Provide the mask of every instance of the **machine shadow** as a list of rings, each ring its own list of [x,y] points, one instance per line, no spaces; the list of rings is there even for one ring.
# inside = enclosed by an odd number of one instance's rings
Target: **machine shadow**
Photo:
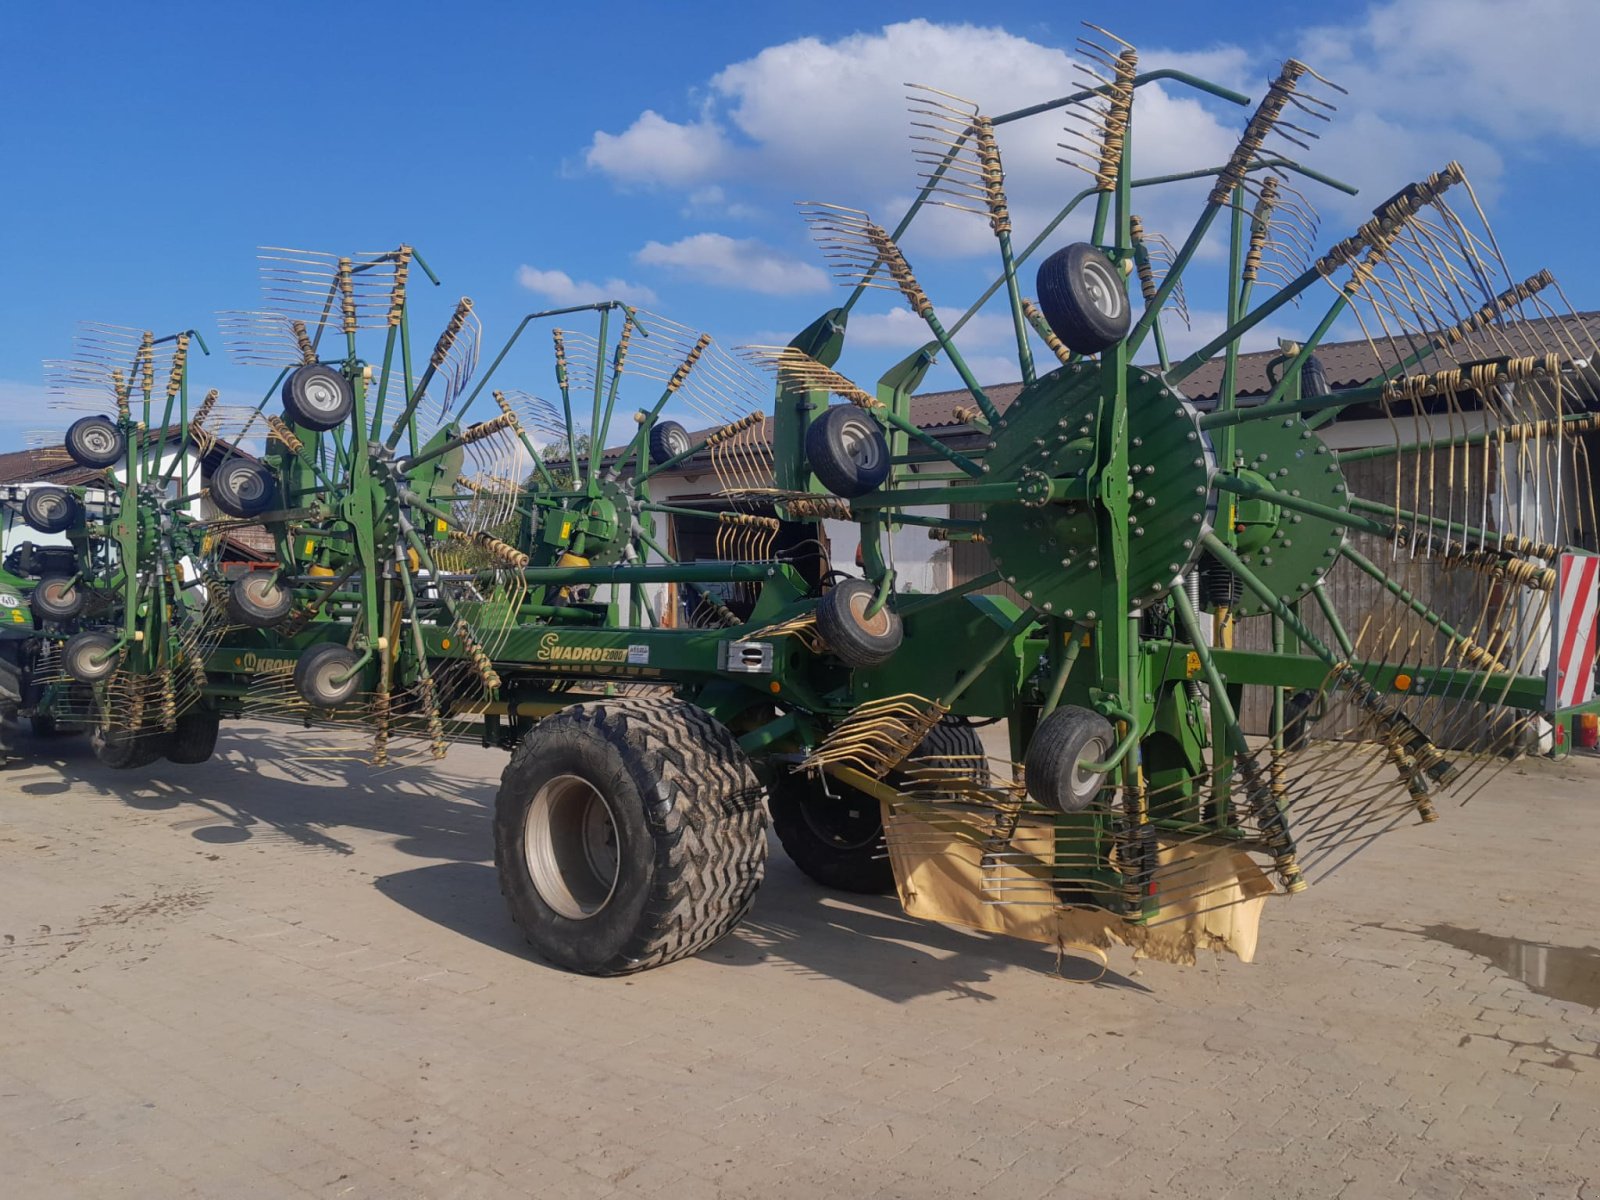
[[[838,981],[898,1004],[926,995],[982,1001],[995,998],[982,987],[1003,970],[1017,968],[1048,973],[1056,970],[1055,954],[1049,948],[913,920],[903,915],[893,897],[841,897],[817,887],[776,852],[753,911],[735,932],[697,956],[707,963],[741,968],[769,964],[812,978]],[[377,890],[407,909],[458,934],[532,962],[540,962],[506,915],[494,868],[484,863],[453,862],[426,866],[378,878]],[[1060,965],[1062,978],[1098,987],[1150,992],[1143,984],[1087,960],[1069,957]]]
[[[173,828],[217,849],[262,839],[340,855],[355,853],[339,831],[356,828],[390,837],[402,852],[433,863],[379,877],[373,885],[387,898],[436,924],[531,963],[539,962],[509,918],[491,865],[494,776],[431,765],[405,770],[380,770],[358,762],[307,758],[298,753],[298,728],[253,722],[236,733],[225,723],[216,756],[207,763],[177,767],[163,762],[137,770],[116,771],[97,763],[84,736],[24,740],[18,786],[27,795],[105,799],[140,811],[173,813]],[[800,975],[842,982],[895,1003],[930,995],[977,1000],[994,998],[983,986],[1007,968],[1056,973],[1058,962],[1051,948],[907,918],[892,897],[849,896],[824,890],[803,876],[774,845],[756,907],[735,932],[700,955],[705,962],[737,967],[774,964]],[[1099,987],[1148,992],[1143,984],[1088,960],[1069,956],[1058,965],[1063,978]],[[446,762],[473,769],[478,755],[490,771],[500,763],[493,753],[462,746]]]
[[[19,748],[24,765],[13,769],[23,794],[103,798],[146,812],[193,810],[193,819],[174,823],[202,843],[221,845],[266,839],[338,854],[351,854],[354,848],[337,834],[343,828],[363,829],[391,837],[400,851],[423,858],[481,862],[492,855],[491,814],[494,780],[461,775],[434,765],[398,770],[381,770],[358,762],[304,757],[293,727],[252,723],[247,732],[224,724],[216,755],[207,763],[178,766],[163,762],[132,770],[113,770],[97,762],[85,737],[25,738]]]

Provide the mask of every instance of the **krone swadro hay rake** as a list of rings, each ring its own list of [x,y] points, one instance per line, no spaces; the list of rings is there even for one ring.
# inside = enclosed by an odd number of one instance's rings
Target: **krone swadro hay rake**
[[[1077,94],[998,116],[934,89],[913,89],[913,147],[923,186],[892,229],[858,209],[808,202],[801,211],[849,295],[786,345],[725,354],[707,337],[617,302],[527,316],[478,378],[478,326],[465,299],[414,372],[406,291],[414,251],[348,257],[269,251],[266,308],[224,322],[234,353],[278,371],[265,452],[226,448],[205,469],[216,508],[271,533],[271,568],[231,576],[216,521],[173,514],[174,533],[149,536],[151,564],[189,563],[210,600],[166,605],[166,657],[132,656],[138,625],[103,655],[183,696],[169,664],[207,657],[187,675],[207,711],[258,712],[329,727],[305,741],[306,754],[361,754],[381,763],[438,756],[462,735],[512,749],[495,813],[496,860],[511,913],[538,952],[571,969],[613,975],[693,954],[738,925],[764,873],[766,809],[790,857],[821,884],[862,892],[896,890],[909,913],[1060,945],[1123,945],[1174,962],[1215,947],[1250,957],[1264,899],[1303,890],[1381,832],[1472,796],[1514,754],[1548,747],[1576,711],[1593,708],[1595,345],[1548,275],[1512,276],[1457,165],[1401,190],[1346,239],[1325,245],[1308,192],[1349,189],[1300,161],[1337,90],[1293,60],[1270,82],[1227,161],[1152,179],[1131,170],[1141,88],[1184,88],[1248,108],[1250,99],[1177,70],[1141,72],[1134,49],[1097,30],[1080,45],[1089,77]],[[901,243],[931,205],[964,209],[991,228],[999,267],[995,280],[959,314],[932,301]],[[1000,141],[1013,122],[1065,121],[1065,159],[1088,183],[1023,244],[1014,239]],[[927,327],[929,341],[867,388],[841,372],[851,311],[875,288],[901,298]],[[890,550],[907,528],[988,556],[990,567],[939,592],[904,591]],[[985,387],[961,351],[966,329],[989,304],[1011,317],[1020,386]],[[531,325],[555,322],[553,400],[494,385]],[[912,394],[942,361],[970,395],[934,426],[912,419]],[[1214,288],[1223,330],[1188,354],[1174,350],[1189,301]],[[1345,329],[1367,350],[1335,391],[1317,349]],[[1146,228],[1136,210],[1170,212],[1191,190],[1199,209],[1176,244]],[[716,480],[711,503],[657,498],[689,467]],[[1009,760],[986,759],[973,722],[1008,722]],[[1269,356],[1243,352],[1269,322],[1304,329]],[[714,553],[689,552],[678,522],[714,525]],[[859,543],[862,577],[832,569],[829,545]],[[752,368],[777,376],[771,417]],[[107,563],[141,615],[153,603]]]
[[[47,378],[56,408],[81,413],[62,434],[36,434],[44,464],[76,468],[80,483],[31,487],[18,500],[21,520],[41,534],[64,535],[68,544],[18,547],[36,581],[31,606],[41,628],[38,649],[29,656],[24,700],[37,730],[88,725],[97,755],[112,765],[133,768],[166,757],[180,763],[208,759],[217,738],[218,710],[205,694],[207,661],[227,624],[214,596],[214,546],[202,517],[201,466],[215,438],[207,428],[222,418],[215,391],[191,405],[190,352],[208,353],[204,339],[193,329],[165,337],[127,328],[92,323],[81,328],[72,358],[47,363]]]

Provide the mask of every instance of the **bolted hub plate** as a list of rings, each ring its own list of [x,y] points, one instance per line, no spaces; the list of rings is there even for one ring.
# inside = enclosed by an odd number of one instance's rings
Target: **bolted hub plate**
[[[1086,477],[1095,498],[1052,503],[992,504],[985,511],[984,528],[995,562],[1009,584],[1039,611],[1080,616],[1095,608],[1103,588],[1102,571],[1113,569],[1103,546],[1113,527],[1125,530],[1128,541],[1127,588],[1135,601],[1163,595],[1192,563],[1216,502],[1208,486],[1214,464],[1194,407],[1150,373],[1132,369],[1127,377],[1129,458],[1125,469],[1109,472],[1100,463],[1102,437],[1104,369],[1098,362],[1086,361],[1067,365],[1031,383],[1004,413],[993,433],[984,482],[1014,480],[1026,491],[1041,480]],[[959,486],[952,489],[952,500],[959,503]]]
[[[1222,494],[1218,532],[1235,547],[1245,565],[1285,603],[1297,602],[1336,563],[1343,540],[1343,528],[1320,518],[1293,512],[1263,501]],[[1346,509],[1349,499],[1345,477],[1325,444],[1299,417],[1241,423],[1235,430],[1235,474],[1298,498]],[[1268,610],[1254,592],[1242,588],[1234,616],[1245,617],[1265,614]]]

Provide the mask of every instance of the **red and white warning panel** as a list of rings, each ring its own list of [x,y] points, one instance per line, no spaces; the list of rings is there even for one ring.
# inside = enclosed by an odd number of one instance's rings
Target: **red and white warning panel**
[[[1594,698],[1595,682],[1597,601],[1600,597],[1600,556],[1584,554],[1562,554],[1559,560],[1556,599],[1552,614],[1552,656],[1548,673],[1547,707],[1552,713],[1588,703]]]

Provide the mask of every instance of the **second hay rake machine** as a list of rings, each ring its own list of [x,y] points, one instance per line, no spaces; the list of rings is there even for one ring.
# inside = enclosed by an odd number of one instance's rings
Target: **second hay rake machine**
[[[1059,944],[1122,944],[1178,962],[1209,946],[1251,955],[1261,901],[1303,889],[1387,827],[1437,817],[1441,797],[1470,797],[1511,755],[1537,747],[1592,696],[1592,657],[1562,658],[1585,613],[1561,602],[1596,546],[1589,436],[1597,428],[1593,340],[1546,273],[1516,281],[1455,164],[1391,197],[1353,234],[1321,251],[1309,188],[1342,186],[1286,154],[1333,114],[1322,80],[1294,60],[1270,83],[1227,162],[1150,180],[1131,169],[1139,89],[1178,85],[1247,107],[1249,99],[1178,71],[1141,72],[1132,47],[1082,43],[1089,81],[1078,94],[997,117],[949,94],[918,88],[911,99],[922,190],[893,230],[855,209],[808,203],[802,211],[849,296],[785,346],[725,354],[707,337],[617,302],[528,316],[478,377],[479,332],[469,300],[455,307],[420,371],[411,362],[409,248],[362,257],[268,252],[265,309],[223,323],[234,356],[279,371],[266,399],[225,438],[201,416],[179,422],[222,456],[205,469],[212,514],[143,507],[136,422],[124,398],[100,438],[120,443],[120,502],[102,528],[78,515],[83,560],[105,539],[105,630],[74,634],[60,693],[93,697],[92,720],[162,754],[185,713],[254,712],[325,726],[304,751],[394,762],[441,755],[460,736],[512,749],[495,818],[497,863],[511,912],[541,954],[583,972],[624,973],[691,954],[735,927],[764,872],[766,809],[801,869],[829,886],[898,893],[910,913]],[[1014,243],[999,131],[1062,114],[1090,181],[1023,247]],[[998,277],[960,317],[932,303],[901,244],[919,213],[936,203],[970,211],[994,234]],[[889,289],[928,327],[928,343],[866,389],[839,371],[853,309],[871,289]],[[988,549],[993,569],[931,595],[899,591],[888,537],[906,527]],[[993,299],[1013,323],[1020,391],[1002,406],[967,367],[962,330]],[[1169,338],[1206,276],[1193,264],[1220,240],[1223,331],[1188,355],[1170,353]],[[531,326],[554,321],[555,402],[493,386]],[[970,392],[955,438],[913,422],[910,397],[942,359]],[[1198,182],[1206,192],[1188,233],[1175,248],[1143,225],[1135,201]],[[1371,353],[1363,384],[1333,392],[1316,350],[1343,324],[1358,326]],[[1244,339],[1297,310],[1305,324],[1246,397]],[[703,462],[719,481],[716,511],[657,500],[652,490],[682,464]],[[271,535],[272,569],[228,576],[224,535],[247,522]],[[676,561],[668,521],[715,521],[715,561]],[[863,577],[829,570],[826,530],[856,531]],[[1006,719],[1011,761],[988,761],[971,722]],[[1087,233],[1042,258],[1028,299],[1022,269],[1070,219]],[[1340,450],[1324,435],[1335,415],[1367,438]],[[155,704],[114,702],[117,678]],[[755,367],[777,376],[770,418]],[[257,425],[269,439],[258,457],[240,447]],[[132,368],[151,388],[147,337]]]

